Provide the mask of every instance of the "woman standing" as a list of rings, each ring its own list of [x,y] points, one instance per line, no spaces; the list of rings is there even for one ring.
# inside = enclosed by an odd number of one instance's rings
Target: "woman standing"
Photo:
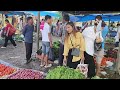
[[[85,46],[83,37],[81,33],[80,32],[76,32],[74,23],[72,22],[68,22],[66,25],[67,33],[65,38],[64,49],[64,54],[63,52],[64,58],[64,63],[67,64],[68,67],[76,69],[77,66],[80,62],[81,59],[83,61],[84,60],[84,56]],[[72,48],[76,48],[80,49],[80,53],[78,57],[76,56],[71,55],[72,49]]]

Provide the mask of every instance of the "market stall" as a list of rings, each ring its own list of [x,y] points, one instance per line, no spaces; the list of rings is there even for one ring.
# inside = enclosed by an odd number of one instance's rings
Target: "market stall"
[[[44,79],[44,73],[40,71],[29,69],[19,68],[12,65],[8,63],[1,60],[0,61],[0,79]]]

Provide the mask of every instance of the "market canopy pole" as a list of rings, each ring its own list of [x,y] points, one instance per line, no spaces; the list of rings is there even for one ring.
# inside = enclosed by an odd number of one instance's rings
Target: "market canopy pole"
[[[39,48],[39,37],[40,25],[39,26],[40,22],[40,11],[38,11],[38,15],[37,26],[37,51]]]

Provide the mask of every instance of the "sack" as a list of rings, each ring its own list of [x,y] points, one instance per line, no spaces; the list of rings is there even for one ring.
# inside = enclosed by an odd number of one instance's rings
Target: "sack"
[[[78,57],[79,57],[80,53],[80,49],[78,48],[73,48],[71,54],[72,55]]]
[[[16,30],[13,25],[9,32],[11,35],[15,34]]]
[[[42,53],[42,45],[39,50],[38,49],[36,53],[39,55],[43,54]]]
[[[48,59],[51,61],[54,61],[55,60],[54,51],[53,53],[53,48],[50,48],[49,51]]]
[[[96,51],[100,51],[102,48],[102,42],[100,43],[96,43],[96,41],[95,39],[94,46],[94,50]]]
[[[79,69],[85,76],[87,78],[88,73],[87,75],[88,71],[88,64],[85,64],[80,61],[80,65],[79,63],[76,69]]]

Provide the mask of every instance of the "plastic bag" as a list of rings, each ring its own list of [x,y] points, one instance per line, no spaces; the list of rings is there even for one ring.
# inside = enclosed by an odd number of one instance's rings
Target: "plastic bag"
[[[88,64],[84,64],[84,62],[82,63],[81,61],[79,65],[78,63],[77,69],[79,69],[85,76],[87,79],[88,68]]]
[[[54,61],[55,59],[54,55],[53,48],[50,48],[48,58],[50,61]]]

